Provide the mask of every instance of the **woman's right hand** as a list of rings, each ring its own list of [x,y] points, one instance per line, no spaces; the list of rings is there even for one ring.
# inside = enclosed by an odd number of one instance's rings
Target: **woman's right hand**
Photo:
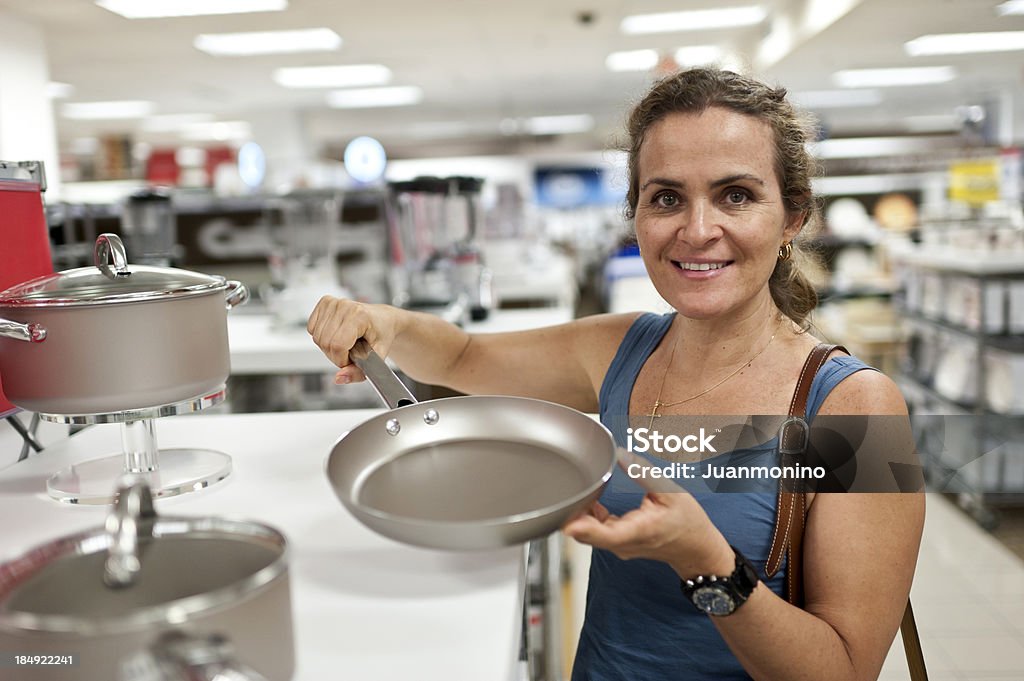
[[[346,384],[365,380],[365,375],[350,359],[349,352],[360,338],[365,339],[379,356],[386,358],[397,335],[399,310],[387,305],[368,304],[324,295],[318,302],[308,320],[307,329],[314,342],[321,350],[339,369],[335,376],[335,383]]]

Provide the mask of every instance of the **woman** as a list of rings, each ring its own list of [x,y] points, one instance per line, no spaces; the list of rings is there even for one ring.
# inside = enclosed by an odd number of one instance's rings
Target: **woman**
[[[362,380],[362,373],[349,362],[348,351],[361,336],[419,382],[446,385],[462,392],[519,395],[557,402],[600,415],[622,444],[625,423],[647,427],[666,415],[786,414],[803,362],[817,341],[804,331],[815,296],[796,266],[794,239],[814,214],[806,133],[783,91],[725,71],[695,68],[658,82],[629,117],[629,206],[645,266],[655,287],[676,312],[669,315],[598,315],[553,328],[474,337],[429,315],[325,297],[312,313],[308,327],[317,345],[339,366],[338,383]],[[773,500],[760,493],[691,495],[640,489],[617,472],[598,505],[565,527],[566,534],[594,546],[585,618],[573,679],[829,679],[833,681],[876,678],[895,634],[911,583],[923,522],[922,495],[810,494],[804,546],[804,607],[799,609],[782,598],[782,571],[768,580],[764,571],[774,520]],[[891,380],[838,350],[815,377],[807,414],[906,414],[904,401]],[[694,608],[681,585],[698,577],[731,577],[744,591],[728,609],[711,616]]]

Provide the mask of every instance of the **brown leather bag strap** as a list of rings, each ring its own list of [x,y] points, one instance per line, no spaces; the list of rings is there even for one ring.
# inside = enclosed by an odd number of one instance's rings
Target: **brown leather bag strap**
[[[776,522],[765,571],[767,577],[773,577],[781,567],[783,555],[790,557],[786,577],[787,600],[798,605],[802,599],[801,560],[792,560],[793,555],[800,556],[806,510],[806,500],[802,490],[780,485],[777,501]],[[809,354],[802,368],[789,408],[789,418],[780,429],[779,444],[780,456],[799,458],[806,443],[807,432],[805,419],[808,396],[815,376],[830,354],[837,348],[845,350],[842,346],[820,343]],[[780,465],[786,465],[789,461],[782,461]]]
[[[776,522],[765,572],[770,579],[780,569],[783,554],[787,556],[786,597],[788,602],[801,607],[803,603],[802,546],[806,517],[806,495],[802,490],[780,485],[778,496]],[[813,379],[832,351],[838,349],[848,353],[845,347],[821,343],[809,355],[801,372],[790,406],[789,417],[780,430],[779,449],[782,465],[789,463],[785,458],[792,457],[798,462],[803,449],[807,445],[806,405]],[[900,625],[911,681],[929,681],[911,602],[909,597]]]

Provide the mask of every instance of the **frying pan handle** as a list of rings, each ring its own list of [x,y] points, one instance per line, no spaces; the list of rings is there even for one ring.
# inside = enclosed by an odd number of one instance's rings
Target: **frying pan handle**
[[[406,387],[380,356],[376,354],[364,339],[359,339],[349,354],[354,363],[361,369],[383,402],[391,409],[417,403],[417,401]]]

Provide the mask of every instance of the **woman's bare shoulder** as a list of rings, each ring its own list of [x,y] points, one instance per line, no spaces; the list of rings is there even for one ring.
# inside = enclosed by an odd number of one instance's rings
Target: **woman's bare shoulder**
[[[629,329],[643,313],[626,313],[589,315],[578,319],[573,322],[577,350],[585,360],[588,368],[603,369],[608,366]]]
[[[855,372],[837,384],[826,397],[819,410],[818,414],[847,415],[865,414],[886,415],[907,415],[907,408],[905,400],[896,383],[881,371],[866,369]]]

